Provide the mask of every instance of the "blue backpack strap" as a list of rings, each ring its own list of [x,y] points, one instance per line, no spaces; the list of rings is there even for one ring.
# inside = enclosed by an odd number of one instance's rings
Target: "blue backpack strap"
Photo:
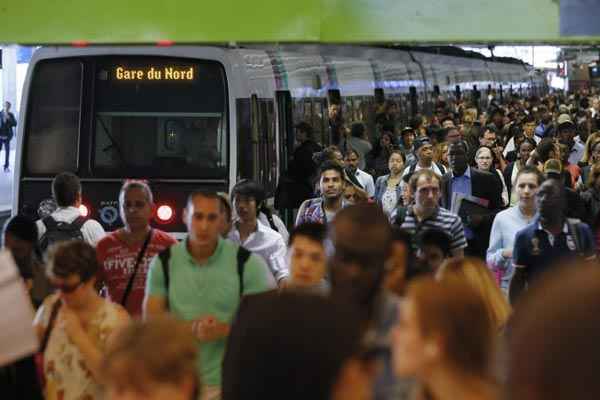
[[[244,270],[244,266],[251,254],[249,250],[241,246],[239,246],[237,254],[237,268],[239,283],[239,291],[240,299],[243,294],[244,290],[244,284],[243,280]]]
[[[166,249],[159,253],[159,258],[161,261],[161,265],[163,273],[165,285],[166,293],[166,301],[167,309],[169,309],[169,290],[170,278],[169,265],[171,254],[171,247],[167,247]]]

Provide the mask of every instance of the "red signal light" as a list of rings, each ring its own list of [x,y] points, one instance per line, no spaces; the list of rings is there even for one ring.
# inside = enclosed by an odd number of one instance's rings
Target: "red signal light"
[[[86,217],[88,217],[90,213],[88,207],[82,204],[79,207],[79,211],[81,216]]]
[[[157,208],[157,210],[156,215],[159,221],[165,223],[171,221],[174,216],[174,212],[172,208],[170,206],[166,205],[162,205]]]
[[[78,40],[71,42],[71,44],[74,47],[87,47],[89,44],[89,42],[84,40]]]

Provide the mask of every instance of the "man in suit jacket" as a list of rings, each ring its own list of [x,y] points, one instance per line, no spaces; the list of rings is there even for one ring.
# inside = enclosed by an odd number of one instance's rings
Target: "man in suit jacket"
[[[467,157],[467,145],[462,141],[450,144],[448,151],[448,160],[451,171],[445,174],[442,178],[441,188],[442,192],[441,203],[442,208],[452,209],[452,193],[457,192],[487,200],[489,212],[482,215],[473,214],[462,216],[468,246],[465,254],[485,259],[486,250],[488,246],[492,222],[496,214],[502,207],[502,200],[501,196],[502,188],[499,180],[490,173],[469,167]]]

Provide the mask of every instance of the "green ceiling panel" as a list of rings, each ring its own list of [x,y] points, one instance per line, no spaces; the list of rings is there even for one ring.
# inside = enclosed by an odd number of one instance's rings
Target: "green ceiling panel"
[[[0,42],[25,44],[68,43],[76,41],[88,41],[92,43],[150,43],[162,40],[170,40],[180,43],[225,42],[374,42],[479,43],[484,42],[527,43],[600,41],[591,37],[564,38],[559,35],[559,0],[220,0],[102,0],[75,1],[71,0],[3,0],[0,10]]]

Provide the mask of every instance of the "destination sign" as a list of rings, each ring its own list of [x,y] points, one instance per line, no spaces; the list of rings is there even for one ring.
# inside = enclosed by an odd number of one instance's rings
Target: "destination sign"
[[[113,71],[113,77],[118,81],[193,81],[196,79],[197,71],[195,66],[163,66],[157,67],[153,66],[141,67],[116,66]]]

